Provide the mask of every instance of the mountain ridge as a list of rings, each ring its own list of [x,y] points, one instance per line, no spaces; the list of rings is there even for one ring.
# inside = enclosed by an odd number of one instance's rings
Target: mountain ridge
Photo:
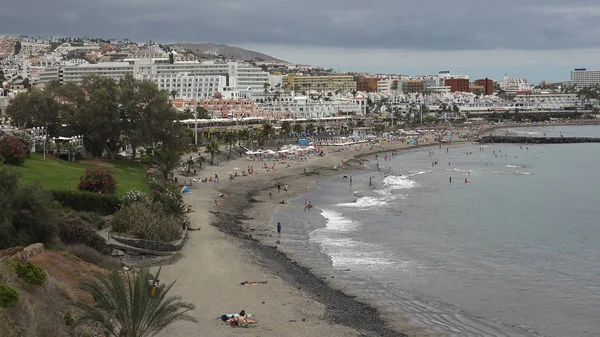
[[[211,55],[210,53],[218,54],[227,59],[241,60],[246,61],[259,60],[281,62],[286,62],[266,54],[238,47],[223,44],[209,43],[174,43],[173,46],[177,46],[186,49],[199,56],[204,56]]]

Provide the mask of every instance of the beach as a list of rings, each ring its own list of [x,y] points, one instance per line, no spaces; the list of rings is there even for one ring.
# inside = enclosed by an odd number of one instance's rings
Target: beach
[[[188,238],[176,262],[162,267],[161,275],[162,283],[177,280],[172,292],[197,306],[193,314],[198,323],[179,322],[167,328],[158,336],[199,335],[222,336],[243,334],[277,336],[306,336],[319,335],[342,336],[362,335],[373,336],[431,336],[424,326],[412,324],[397,315],[390,317],[381,315],[377,310],[342,292],[335,275],[318,275],[296,261],[293,252],[280,250],[276,229],[272,223],[273,215],[282,211],[302,208],[301,203],[289,203],[290,200],[312,192],[320,181],[326,181],[332,177],[375,167],[369,167],[369,162],[358,159],[371,154],[419,148],[438,145],[432,136],[415,146],[402,142],[386,142],[347,146],[340,152],[336,146],[321,147],[326,155],[290,162],[267,162],[267,167],[275,166],[275,171],[264,172],[261,161],[252,161],[242,158],[212,166],[207,163],[199,173],[200,177],[221,177],[219,183],[192,183],[189,193],[184,194],[184,200],[195,209],[190,217],[192,230],[188,232]],[[234,329],[218,320],[221,315],[239,313],[242,309],[251,314],[258,323],[250,329]],[[456,138],[452,143],[458,145],[495,126],[471,128],[469,135],[462,139]],[[228,173],[244,170],[250,165],[259,173],[229,180]],[[254,285],[240,285],[245,281],[264,282]],[[281,239],[287,235],[284,223]],[[332,169],[338,164],[344,164],[337,170]],[[190,179],[179,175],[180,181]],[[224,206],[215,206],[215,200]],[[287,193],[282,189],[289,184]],[[343,276],[341,270],[336,277]],[[278,183],[282,190],[278,192]]]
[[[329,286],[329,280],[323,280],[278,250],[276,228],[271,227],[271,218],[274,213],[297,206],[286,201],[310,192],[316,187],[316,182],[348,171],[364,169],[357,157],[371,153],[397,150],[416,147],[405,143],[383,143],[378,145],[351,146],[340,152],[333,153],[334,147],[325,148],[325,155],[287,164],[275,163],[275,171],[261,172],[256,169],[261,163],[238,159],[216,166],[207,165],[201,172],[201,176],[215,176],[224,177],[235,168],[245,168],[252,164],[259,173],[233,180],[223,179],[218,183],[192,183],[191,192],[184,195],[184,200],[195,209],[190,215],[192,229],[201,229],[189,231],[187,241],[181,252],[181,256],[175,263],[161,267],[161,282],[177,281],[171,292],[196,305],[194,313],[198,323],[179,322],[167,328],[158,336],[206,335],[211,337],[243,334],[277,336],[315,336],[319,335],[340,336],[364,335],[369,336],[402,336],[401,331],[417,336],[422,328],[405,324],[391,328],[380,316],[378,311]],[[234,329],[218,320],[221,315],[236,313],[242,310],[251,313],[258,323],[250,329]],[[288,192],[277,191],[277,183],[290,186]],[[243,281],[266,282],[255,285],[241,285]],[[338,170],[331,169],[343,161],[343,167]],[[224,206],[215,206],[215,199]],[[282,198],[286,204],[279,204]],[[227,199],[218,195],[228,195]]]

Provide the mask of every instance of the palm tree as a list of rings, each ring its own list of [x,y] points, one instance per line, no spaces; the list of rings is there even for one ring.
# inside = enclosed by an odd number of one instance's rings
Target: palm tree
[[[316,127],[314,123],[309,123],[308,125],[307,123],[306,129],[308,132],[312,134],[316,129]]]
[[[171,149],[164,149],[164,148],[156,151],[152,161],[155,167],[163,176],[165,180],[168,180],[171,172],[181,166],[182,162],[180,154],[176,151]]]
[[[221,152],[220,148],[219,147],[219,143],[213,140],[214,141],[210,141],[206,146],[206,148],[205,152],[210,154],[211,156],[211,160],[210,162],[212,167],[214,160],[214,156],[220,154]]]
[[[251,139],[250,138],[250,132],[247,130],[249,129],[243,129],[238,131],[238,135],[237,137],[238,141],[244,144],[245,145],[247,140]]]
[[[292,128],[291,123],[288,121],[283,121],[281,124],[281,131],[284,135],[284,138],[287,138]]]
[[[317,133],[320,134],[324,132],[325,132],[326,129],[324,125],[323,124],[319,124],[317,127]]]
[[[268,123],[263,124],[263,127],[261,131],[260,137],[263,141],[265,143],[267,142],[273,132],[273,127],[270,123],[266,122]]]
[[[112,270],[108,276],[99,273],[93,278],[82,283],[81,288],[89,293],[94,298],[94,303],[79,302],[75,305],[82,310],[83,314],[76,323],[77,325],[88,324],[99,324],[103,329],[106,336],[125,337],[139,337],[154,336],[171,324],[178,321],[187,321],[196,322],[195,318],[187,313],[196,308],[193,304],[182,301],[181,296],[167,296],[175,282],[165,285],[157,286],[160,268],[156,275],[152,275],[147,267],[143,267],[139,273],[124,277],[116,270]]]
[[[303,127],[301,123],[298,122],[293,125],[293,130],[296,134],[298,139],[299,139],[302,131],[303,131]]]
[[[234,131],[228,131],[224,136],[224,141],[229,144],[229,150],[228,159],[230,159],[231,155],[231,154],[233,143],[234,145],[237,140],[238,136],[236,132]]]

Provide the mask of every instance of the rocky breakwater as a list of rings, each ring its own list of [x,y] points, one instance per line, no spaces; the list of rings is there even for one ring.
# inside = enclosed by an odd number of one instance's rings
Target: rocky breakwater
[[[600,143],[600,138],[584,137],[534,137],[512,136],[484,136],[477,141],[480,143],[509,143],[532,144],[555,144],[578,143]]]

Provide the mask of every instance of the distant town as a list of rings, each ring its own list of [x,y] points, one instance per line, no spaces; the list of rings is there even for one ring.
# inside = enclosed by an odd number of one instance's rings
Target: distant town
[[[210,119],[214,122],[248,118],[257,118],[271,120],[337,118],[341,116],[373,116],[401,120],[414,119],[430,121],[476,118],[498,111],[542,111],[587,109],[597,111],[600,76],[600,70],[574,69],[566,82],[531,84],[524,78],[470,78],[468,74],[454,74],[449,69],[426,75],[342,73],[314,65],[294,64],[238,48],[245,53],[221,53],[222,48],[213,48],[208,44],[163,44],[152,42],[136,43],[128,40],[70,37],[66,38],[42,37],[35,38],[3,36],[0,40],[0,116],[4,118],[10,99],[20,92],[35,88],[43,88],[52,81],[80,83],[86,75],[96,75],[117,80],[130,73],[135,79],[152,81],[161,89],[169,92],[173,106],[180,111],[197,111],[200,106],[207,113],[193,119]]]

